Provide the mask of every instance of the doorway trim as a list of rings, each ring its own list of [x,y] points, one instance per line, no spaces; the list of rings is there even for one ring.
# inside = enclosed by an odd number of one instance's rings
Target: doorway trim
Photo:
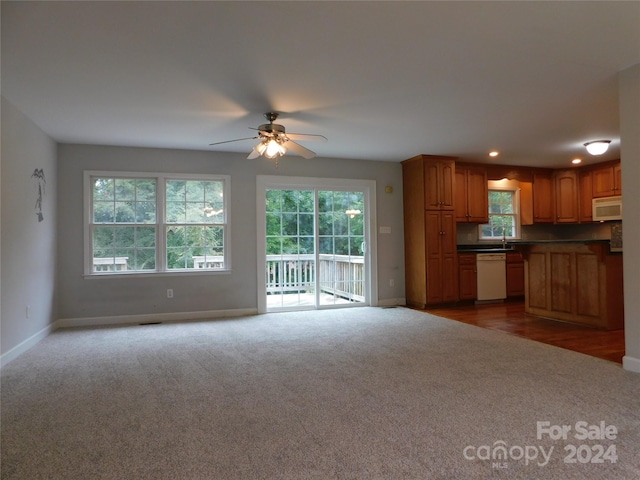
[[[378,306],[377,266],[376,185],[375,180],[282,176],[258,175],[256,179],[256,211],[257,233],[257,299],[258,313],[267,313],[266,290],[266,283],[264,265],[266,254],[266,191],[271,188],[278,189],[352,189],[364,192],[367,218],[365,222],[365,229],[364,233],[366,246],[365,253],[365,262],[369,265],[365,270],[365,285],[367,302],[362,306]],[[325,306],[323,308],[339,308]]]

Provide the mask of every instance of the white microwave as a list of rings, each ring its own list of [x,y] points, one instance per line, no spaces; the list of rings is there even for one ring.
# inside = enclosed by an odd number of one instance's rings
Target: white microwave
[[[593,221],[597,221],[622,220],[622,196],[613,196],[611,197],[594,198],[592,201],[592,215]]]

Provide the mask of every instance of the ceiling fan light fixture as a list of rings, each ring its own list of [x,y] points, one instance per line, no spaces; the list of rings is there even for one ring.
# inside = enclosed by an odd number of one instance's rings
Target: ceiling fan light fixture
[[[602,155],[607,151],[608,147],[611,142],[610,140],[600,140],[588,142],[584,144],[589,154],[594,155]]]
[[[286,153],[286,149],[276,140],[272,138],[263,143],[258,147],[258,151],[265,156],[270,159],[276,158],[277,156],[281,156]]]

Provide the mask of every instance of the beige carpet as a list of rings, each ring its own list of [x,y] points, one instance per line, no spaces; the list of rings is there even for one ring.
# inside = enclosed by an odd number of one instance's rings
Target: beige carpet
[[[625,372],[618,364],[403,308],[366,308],[273,314],[209,322],[60,330],[8,365],[1,371],[1,478],[6,479],[448,479],[640,479],[640,375]],[[571,426],[566,439],[537,438],[537,422],[549,422],[550,431]],[[602,421],[609,427],[608,438],[581,440],[579,422],[585,422],[592,436],[597,435]]]

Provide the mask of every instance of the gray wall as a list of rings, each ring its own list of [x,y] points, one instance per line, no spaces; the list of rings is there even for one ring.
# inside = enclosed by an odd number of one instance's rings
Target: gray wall
[[[60,144],[58,148],[59,230],[58,262],[59,318],[70,319],[156,313],[199,312],[257,308],[257,288],[256,175],[272,175],[364,179],[377,181],[377,226],[390,226],[393,233],[378,235],[378,270],[379,284],[378,297],[381,304],[402,302],[404,297],[404,253],[403,242],[401,164],[397,163],[316,158],[308,161],[300,157],[281,157],[278,169],[273,162],[263,158],[248,161],[245,154],[220,153],[195,151]],[[227,174],[231,176],[231,213],[232,273],[226,274],[162,275],[126,278],[83,278],[83,174],[84,170]],[[174,298],[166,299],[167,288],[174,289]],[[393,186],[393,194],[385,193],[385,186]],[[395,279],[395,287],[390,286],[390,278]]]
[[[55,285],[56,257],[56,146],[54,142],[8,101],[2,96],[1,163],[1,278],[0,327],[1,333],[0,354],[11,356],[10,350],[23,342],[36,341],[46,335],[56,318]],[[39,222],[36,214],[37,182],[31,177],[35,169],[43,169],[46,182],[42,204],[43,220]]]
[[[626,369],[640,372],[640,208],[640,190],[638,186],[640,182],[640,63],[620,73],[620,99],[621,153],[624,206],[623,215],[624,274],[625,340],[626,354],[623,360],[623,364]]]

